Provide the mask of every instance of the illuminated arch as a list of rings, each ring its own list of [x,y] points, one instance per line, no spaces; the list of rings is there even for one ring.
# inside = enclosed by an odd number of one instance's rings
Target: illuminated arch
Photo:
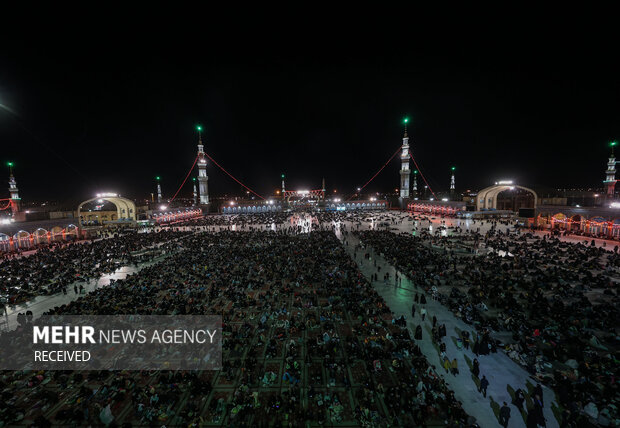
[[[536,209],[538,197],[535,191],[526,187],[518,185],[500,184],[502,185],[495,185],[485,188],[478,192],[477,200],[477,209],[478,211],[482,210],[497,209],[497,197],[501,192],[515,188],[527,191],[534,196],[534,207]]]
[[[76,225],[72,224],[70,224],[64,229],[65,239],[71,237],[69,236],[73,236],[72,240],[73,239],[75,239],[79,238],[79,229]]]
[[[4,251],[7,252],[11,250],[11,240],[10,236],[4,233],[0,233],[0,251]]]
[[[39,244],[44,243],[49,243],[48,236],[48,231],[45,229],[41,228],[37,228],[32,234],[33,239],[35,243]]]
[[[80,224],[82,223],[81,218],[81,211],[82,207],[86,204],[97,200],[101,200],[109,202],[116,206],[117,210],[116,219],[125,219],[129,220],[136,221],[136,207],[134,202],[126,198],[115,196],[104,196],[102,197],[97,197],[86,200],[79,204],[78,209],[78,219],[80,220]]]
[[[20,248],[29,248],[32,246],[31,239],[32,238],[31,234],[26,231],[22,230],[21,230],[14,234],[14,243]]]

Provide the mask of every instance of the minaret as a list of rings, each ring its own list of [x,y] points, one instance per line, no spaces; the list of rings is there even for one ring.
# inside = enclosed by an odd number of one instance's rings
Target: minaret
[[[195,207],[198,203],[198,196],[196,184],[196,178],[194,177],[192,178],[193,184],[193,204]]]
[[[450,187],[450,194],[453,195],[454,195],[455,191],[455,167],[452,167],[451,170],[452,171]]]
[[[325,179],[323,176],[322,181],[322,199],[326,198],[325,197],[325,190],[326,192],[325,183]]]
[[[400,198],[409,198],[409,179],[410,175],[409,162],[409,147],[407,131],[407,124],[408,120],[406,117],[404,120],[405,128],[402,146],[401,159],[401,168],[400,173],[401,177],[400,184]]]
[[[282,199],[286,198],[285,197],[285,174],[281,174],[281,178],[282,180],[281,184],[282,188],[281,192],[282,194]]]
[[[13,174],[13,162],[8,162],[7,164],[9,168],[9,176],[10,174],[9,183],[9,191],[10,193],[12,212],[14,216],[19,210],[20,206],[20,200],[17,187],[15,178]]]
[[[200,205],[205,205],[209,204],[208,185],[208,178],[206,170],[207,163],[201,136],[202,127],[197,125],[197,130],[199,134],[198,151],[198,179],[199,187]]]
[[[414,170],[414,178],[412,192],[412,196],[416,197],[418,196],[417,179],[417,175],[418,171],[416,170]]]
[[[160,203],[162,202],[162,194],[160,182],[160,176],[158,176],[156,177],[157,183],[157,202]]]
[[[616,161],[614,153],[614,147],[617,143],[617,141],[610,142],[611,151],[611,155],[609,159],[608,166],[606,173],[606,180],[603,182],[606,186],[606,190],[607,198],[611,199],[614,198],[616,181],[615,177],[616,169],[615,170]]]

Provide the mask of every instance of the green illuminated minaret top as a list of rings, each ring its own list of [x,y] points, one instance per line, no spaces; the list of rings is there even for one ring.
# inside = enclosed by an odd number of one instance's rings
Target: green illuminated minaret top
[[[196,129],[198,133],[199,137],[199,145],[202,145],[202,140],[201,136],[202,132],[202,126],[200,125],[196,125]]]

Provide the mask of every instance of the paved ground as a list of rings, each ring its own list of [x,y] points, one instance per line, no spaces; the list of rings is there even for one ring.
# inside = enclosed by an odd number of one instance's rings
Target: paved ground
[[[475,356],[471,350],[457,350],[455,340],[461,330],[474,331],[471,327],[455,317],[450,311],[426,294],[427,301],[426,308],[428,313],[423,323],[418,313],[415,319],[411,319],[411,307],[415,293],[425,294],[401,274],[402,280],[400,286],[395,286],[394,278],[397,271],[380,256],[371,250],[371,261],[364,260],[362,251],[358,253],[355,259],[360,269],[368,279],[377,271],[374,262],[381,267],[379,278],[386,272],[390,272],[392,278],[387,284],[383,281],[372,281],[374,287],[386,301],[396,316],[405,315],[412,333],[418,324],[423,324],[423,339],[419,344],[428,361],[432,363],[444,377],[467,412],[476,418],[483,427],[500,426],[496,415],[504,400],[511,408],[511,418],[508,426],[512,428],[525,427],[524,419],[520,416],[516,407],[511,405],[512,399],[509,393],[519,388],[529,392],[535,386],[535,382],[531,380],[528,373],[501,351],[494,354],[478,356],[482,375],[486,375],[490,383],[486,399],[479,391],[469,368]],[[445,324],[447,329],[446,352],[450,359],[457,358],[460,373],[455,377],[443,371],[438,349],[431,339],[432,315],[437,317],[438,325]],[[547,427],[559,427],[549,404],[556,399],[553,391],[543,386]],[[349,253],[353,256],[354,246],[360,242],[350,234],[347,237]],[[337,234],[341,239],[343,235]]]
[[[73,285],[83,285],[86,293],[88,293],[98,288],[109,285],[112,279],[116,280],[123,279],[128,275],[135,273],[145,267],[153,264],[159,261],[165,256],[155,258],[152,262],[142,263],[138,267],[132,266],[124,266],[118,269],[113,273],[103,275],[85,282],[76,282],[67,288],[67,294],[58,293],[53,295],[39,296],[27,302],[12,306],[7,306],[1,315],[0,322],[0,330],[9,329],[14,329],[17,325],[17,317],[18,313],[23,313],[29,310],[33,312],[33,316],[36,318],[55,307],[68,303],[80,297],[80,295],[74,292]]]
[[[477,390],[476,384],[469,371],[469,365],[475,355],[470,351],[458,351],[453,339],[461,329],[472,331],[471,327],[454,317],[451,312],[427,296],[427,318],[423,323],[423,339],[420,344],[422,350],[429,361],[437,367],[437,371],[445,373],[441,367],[438,350],[431,340],[430,333],[432,315],[437,316],[438,324],[447,324],[447,354],[450,359],[457,357],[460,373],[453,380],[450,374],[444,375],[466,411],[477,418],[482,426],[499,426],[496,415],[503,401],[508,402],[511,408],[512,416],[508,427],[525,427],[524,421],[515,407],[511,405],[511,392],[519,387],[528,392],[535,385],[527,372],[501,352],[485,356],[480,356],[481,374],[486,375],[490,383],[486,400]],[[378,224],[388,218],[400,219],[397,224],[388,226],[396,233],[403,232],[412,233],[414,228],[432,230],[440,226],[443,219],[446,226],[458,226],[475,230],[479,227],[483,234],[491,224],[464,220],[435,218],[429,221],[414,221],[405,214],[382,213],[369,216],[372,221],[362,223],[361,229],[371,229],[384,228]],[[408,318],[409,327],[413,329],[422,321],[419,317],[412,320],[410,312],[414,294],[423,292],[404,278],[400,286],[395,287],[393,282],[387,284],[382,281],[374,281],[373,285],[386,301],[397,316],[404,315]],[[55,306],[71,301],[78,297],[70,286],[68,295],[59,294],[39,297],[25,304],[8,309],[0,321],[9,327],[15,326],[17,313],[32,310],[35,317]],[[374,260],[382,267],[381,273],[390,272],[394,278],[395,269],[391,266],[379,255],[373,253],[370,263],[359,254],[356,261],[364,274],[369,278],[376,271]],[[138,268],[124,267],[111,274],[83,284],[87,292],[109,284],[111,278],[118,279],[135,272],[149,264],[144,264]],[[545,398],[545,413],[548,428],[558,426],[549,404],[554,401],[553,391],[543,387]],[[347,239],[349,252],[353,255],[353,247],[358,241],[349,235]],[[275,229],[279,227],[275,224],[261,227],[253,226],[237,229]],[[571,242],[582,242],[585,238],[561,237],[560,239]],[[298,223],[307,231],[309,222],[301,218]],[[349,230],[357,228],[357,224],[344,222]],[[616,241],[607,241],[606,246],[611,249],[616,245]],[[597,245],[602,245],[604,241],[596,239]],[[453,230],[449,229],[442,233],[451,234]]]

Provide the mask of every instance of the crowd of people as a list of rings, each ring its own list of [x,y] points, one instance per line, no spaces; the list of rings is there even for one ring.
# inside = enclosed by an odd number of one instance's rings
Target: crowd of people
[[[618,387],[616,381],[618,374],[618,287],[619,273],[617,252],[582,244],[567,243],[554,238],[538,237],[499,224],[492,227],[483,235],[474,230],[444,236],[426,231],[399,234],[382,231],[361,231],[358,235],[362,242],[382,254],[415,284],[437,299],[457,316],[475,328],[477,337],[486,337],[486,343],[474,343],[476,354],[502,349],[515,361],[527,369],[534,379],[554,388],[561,410],[562,426],[586,426],[597,423],[606,426],[617,420]],[[477,247],[484,247],[487,251],[477,253]],[[462,252],[462,248],[469,248],[471,252]]]
[[[385,302],[370,285],[331,231],[302,234],[269,231],[239,232],[222,231],[215,233],[195,233],[176,243],[178,248],[170,256],[131,275],[52,310],[50,314],[221,314],[223,318],[223,365],[220,371],[194,372],[4,372],[0,381],[4,402],[0,418],[6,425],[28,420],[39,426],[53,424],[114,424],[194,426],[212,423],[230,426],[304,426],[306,421],[325,425],[349,422],[363,426],[418,426],[430,421],[451,426],[465,426],[468,417],[434,367],[430,366],[406,328],[393,321],[393,315]]]
[[[0,290],[11,304],[43,294],[65,292],[83,281],[127,265],[154,259],[155,252],[147,249],[160,248],[166,255],[131,275],[53,309],[49,314],[219,314],[223,316],[223,369],[203,372],[29,371],[1,372],[0,385],[4,406],[0,406],[0,425],[149,425],[302,426],[308,423],[372,426],[472,425],[472,421],[446,383],[465,369],[445,352],[446,328],[429,314],[430,336],[419,325],[410,332],[404,318],[396,316],[362,273],[334,232],[354,233],[365,248],[373,248],[424,292],[411,302],[411,316],[424,321],[426,293],[472,327],[472,333],[458,332],[457,348],[471,348],[476,357],[501,351],[528,370],[536,382],[554,388],[559,406],[557,418],[561,426],[615,425],[618,421],[617,305],[620,258],[616,250],[563,242],[551,237],[541,238],[498,221],[481,233],[481,221],[469,228],[423,227],[426,220],[401,213],[324,212],[210,216],[139,233],[128,233],[94,241],[43,248],[29,255],[7,257],[0,262]],[[529,426],[544,425],[542,393],[538,384],[533,391],[516,390],[513,402]],[[441,365],[435,368],[420,351],[419,341],[429,339],[438,347]],[[481,394],[486,395],[487,381],[476,358],[470,368]],[[511,409],[506,402],[498,411],[499,422],[508,424]],[[29,328],[32,313],[20,317],[18,329]],[[387,272],[380,272],[385,282],[392,280]]]
[[[60,244],[56,243],[40,248],[31,254],[7,255],[0,262],[0,304],[9,305],[19,304],[37,296],[53,294],[62,292],[66,294],[76,281],[84,281],[114,271],[120,266],[133,264],[152,259],[156,253],[139,254],[146,249],[187,235],[191,232],[164,231],[156,233],[130,233],[92,241],[82,241]]]

